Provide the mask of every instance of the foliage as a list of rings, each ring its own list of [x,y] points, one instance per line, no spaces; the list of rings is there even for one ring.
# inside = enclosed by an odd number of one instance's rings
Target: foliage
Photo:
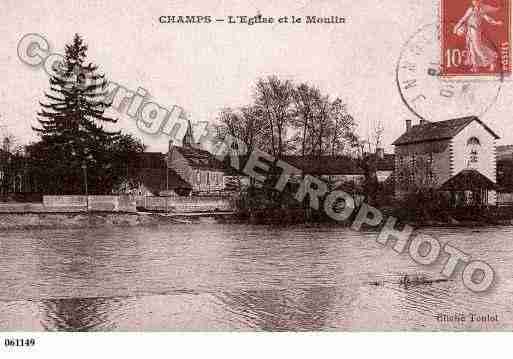
[[[30,175],[34,179],[36,190],[44,193],[71,194],[84,193],[86,176],[89,193],[98,194],[110,193],[122,178],[127,157],[143,150],[143,145],[131,136],[109,131],[104,128],[104,124],[113,123],[118,121],[105,116],[105,110],[111,105],[103,101],[107,95],[107,82],[104,75],[98,72],[98,66],[86,62],[87,45],[77,33],[72,42],[65,47],[65,58],[58,71],[50,79],[50,93],[44,93],[48,103],[40,103],[41,107],[38,120],[40,127],[34,128],[41,140],[26,147],[30,160]]]
[[[226,108],[221,111],[218,120],[218,133],[221,138],[229,134],[241,140],[246,146],[249,152],[257,148],[270,154],[276,159],[280,159],[287,154],[298,154],[304,156],[315,156],[347,154],[358,138],[355,133],[356,127],[354,119],[349,113],[345,104],[340,98],[331,99],[329,95],[323,95],[319,89],[304,83],[298,85],[289,80],[282,80],[275,76],[270,76],[264,79],[257,80],[254,91],[252,103],[239,109]]]
[[[222,110],[219,116],[218,136],[222,139],[228,134],[241,140],[245,145],[249,153],[256,149],[269,153],[276,160],[282,159],[287,155],[296,155],[321,160],[323,156],[349,156],[358,142],[355,120],[347,109],[347,105],[339,98],[334,98],[321,92],[319,88],[306,83],[297,84],[292,81],[280,79],[276,75],[256,80],[252,103],[239,109],[226,108]],[[293,198],[292,193],[278,192],[272,189],[282,170],[272,163],[267,179],[269,183],[242,195],[252,208],[292,208],[305,206],[307,202],[298,204]]]

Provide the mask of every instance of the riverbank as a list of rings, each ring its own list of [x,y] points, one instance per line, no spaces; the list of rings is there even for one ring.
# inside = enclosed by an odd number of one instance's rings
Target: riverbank
[[[406,224],[416,227],[474,227],[496,225],[513,225],[513,207],[499,207],[493,206],[478,208],[451,208],[439,209],[435,211],[431,210],[418,209],[414,210],[395,206],[384,206],[378,208],[384,219],[391,217],[397,218],[399,223]],[[319,211],[307,210],[300,208],[269,208],[267,209],[247,210],[237,212],[234,218],[241,223],[272,225],[315,224],[335,224],[341,226],[351,226],[360,209],[355,210],[350,217],[343,221],[336,221]]]
[[[123,226],[127,227],[140,226],[148,226],[175,222],[180,224],[180,221],[174,221],[173,218],[150,213],[119,213],[91,212],[89,213],[0,213],[0,230],[25,229],[46,229],[50,228],[61,229],[68,229],[95,227],[102,227]]]
[[[244,212],[190,212],[178,213],[138,212],[134,213],[110,212],[52,213],[0,213],[0,230],[23,229],[37,229],[58,228],[67,229],[95,227],[110,227],[119,226],[123,227],[148,226],[177,223],[182,224],[191,224],[207,222],[273,225],[292,225],[305,224],[350,226],[356,213],[347,220],[342,222],[336,222],[317,213],[311,213],[307,218],[305,210],[295,209],[269,209],[260,211]],[[387,207],[381,211],[385,217],[394,216],[402,223],[411,225],[415,227],[474,227],[494,225],[513,225],[513,217],[510,210],[490,210],[477,214],[467,214],[464,218],[455,213],[436,218],[428,216],[423,216],[415,218],[402,217],[398,211]]]

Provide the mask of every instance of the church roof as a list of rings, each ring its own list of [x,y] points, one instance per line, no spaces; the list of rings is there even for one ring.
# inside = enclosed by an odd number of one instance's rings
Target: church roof
[[[135,168],[148,168],[161,169],[166,167],[165,154],[158,152],[143,152],[135,154],[129,161],[130,163],[130,167]]]
[[[447,139],[451,139],[473,121],[477,121],[498,140],[499,136],[493,132],[493,131],[476,116],[466,117],[436,122],[429,122],[413,126],[410,130],[406,132],[395,141],[394,140],[393,145],[404,145],[414,143]]]
[[[217,159],[214,155],[207,151],[189,146],[185,147],[175,146],[174,149],[178,151],[185,159],[191,167],[195,168],[215,170],[225,170],[226,168],[225,164]]]

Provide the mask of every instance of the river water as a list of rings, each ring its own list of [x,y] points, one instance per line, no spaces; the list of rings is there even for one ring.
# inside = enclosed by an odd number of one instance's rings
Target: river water
[[[327,226],[316,227],[302,226],[279,227],[213,223],[205,221],[195,224],[177,224],[154,227],[66,230],[5,231],[0,239],[0,331],[29,330],[156,331],[193,330],[223,331],[374,330],[513,330],[513,227],[455,228],[427,228],[422,230],[452,244],[477,259],[485,260],[496,270],[497,282],[492,290],[481,294],[471,293],[461,282],[461,270],[449,281],[415,285],[404,285],[403,277],[419,275],[438,280],[445,260],[428,267],[416,264],[407,254],[401,255],[377,243],[373,232],[356,232],[346,228]],[[441,321],[439,314],[466,316],[466,321]],[[470,314],[495,317],[485,322],[471,321]]]

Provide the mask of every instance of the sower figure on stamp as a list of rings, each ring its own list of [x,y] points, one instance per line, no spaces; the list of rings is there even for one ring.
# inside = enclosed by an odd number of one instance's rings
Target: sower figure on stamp
[[[500,26],[504,23],[494,19],[488,14],[499,11],[499,9],[482,3],[481,0],[472,0],[472,6],[468,8],[464,16],[458,22],[455,26],[453,32],[459,36],[465,36],[466,40],[466,46],[468,53],[468,61],[472,72],[477,72],[479,67],[488,67],[490,71],[494,71],[497,63],[498,55],[497,51],[492,48],[486,43],[488,39],[484,35],[483,20],[493,25]]]

